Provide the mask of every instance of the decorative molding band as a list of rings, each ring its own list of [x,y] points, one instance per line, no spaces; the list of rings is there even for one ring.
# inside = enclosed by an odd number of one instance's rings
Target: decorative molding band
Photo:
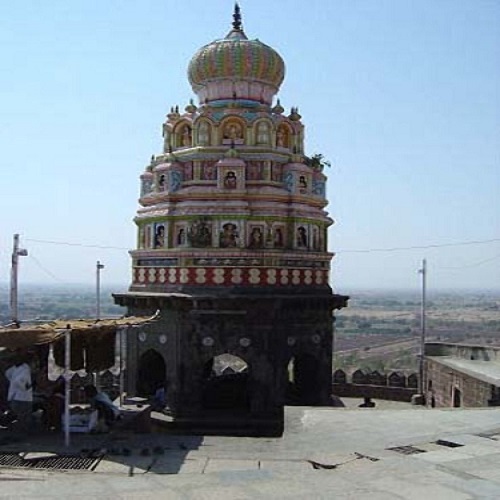
[[[240,285],[247,286],[255,285],[268,286],[326,286],[329,282],[329,269],[287,269],[254,267],[250,268],[200,267],[173,267],[167,268],[147,267],[136,267],[133,271],[133,285],[144,285],[151,284],[207,286],[236,286]]]

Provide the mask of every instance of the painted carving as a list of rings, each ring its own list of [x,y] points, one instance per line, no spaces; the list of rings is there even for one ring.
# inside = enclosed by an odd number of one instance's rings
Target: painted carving
[[[284,239],[283,230],[281,227],[277,227],[274,229],[273,240],[273,244],[274,248],[283,248],[284,244]]]
[[[317,226],[313,226],[312,231],[312,244],[313,250],[318,251],[322,250],[321,249],[321,245],[320,230]]]
[[[286,127],[280,126],[277,131],[276,134],[276,146],[280,148],[287,148],[288,146],[288,135]]]
[[[263,162],[257,161],[247,161],[246,176],[247,180],[253,181],[258,180],[263,180],[264,176],[264,167]]]
[[[170,184],[169,188],[171,192],[175,192],[179,190],[181,188],[182,180],[182,176],[180,172],[178,171],[171,171],[170,174]]]
[[[238,229],[235,223],[227,223],[222,226],[222,230],[220,234],[220,248],[228,248],[237,247],[239,238]]]
[[[163,152],[166,153],[169,151],[170,145],[170,133],[169,131],[166,123],[164,123],[162,133],[163,131]]]
[[[307,237],[307,231],[305,227],[300,225],[297,229],[296,236],[296,246],[299,248],[307,248],[308,244]]]
[[[158,224],[156,225],[155,226],[154,247],[155,248],[163,248],[165,245],[165,226],[162,224]]]
[[[205,146],[210,145],[210,126],[206,121],[202,121],[199,126],[198,131],[198,144],[201,146]]]
[[[266,121],[262,121],[258,123],[257,128],[257,139],[256,143],[259,145],[267,145],[269,142],[269,125]]]
[[[264,236],[262,227],[258,226],[254,226],[251,230],[249,238],[249,248],[256,249],[263,248],[264,246]]]
[[[189,126],[185,125],[182,130],[181,141],[182,146],[185,147],[190,147],[192,144],[192,139],[191,130]]]
[[[299,192],[302,194],[306,194],[308,190],[308,185],[305,176],[301,175],[300,177],[299,175],[299,183],[298,181]]]
[[[200,170],[200,174],[201,180],[216,180],[217,178],[217,173],[216,162],[210,161],[205,161],[201,163]]]
[[[190,242],[192,247],[206,247],[211,246],[212,242],[212,231],[211,227],[207,221],[203,220],[194,221],[189,230],[188,238]]]
[[[158,190],[161,191],[165,191],[166,187],[166,178],[165,174],[161,174],[158,179]]]
[[[326,193],[325,190],[325,182],[321,180],[313,180],[312,187],[312,193],[315,195],[324,197]]]
[[[146,178],[148,179],[143,179],[141,183],[141,197],[151,193],[153,188],[153,183],[152,179]]]
[[[228,171],[224,178],[224,188],[229,189],[236,189],[237,185],[237,179],[236,175],[234,171]]]
[[[186,231],[185,227],[179,227],[181,228],[177,228],[176,239],[176,245],[178,246],[182,246],[186,245],[187,239]]]
[[[226,124],[224,128],[223,137],[225,144],[231,143],[238,144],[243,144],[243,132],[241,124],[233,121]]]

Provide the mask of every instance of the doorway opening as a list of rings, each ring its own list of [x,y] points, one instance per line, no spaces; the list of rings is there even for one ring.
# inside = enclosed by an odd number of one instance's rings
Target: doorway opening
[[[227,353],[213,357],[206,362],[203,368],[203,408],[209,410],[219,410],[248,411],[250,407],[249,372],[249,366],[243,359]]]
[[[166,365],[163,357],[159,352],[154,349],[150,349],[142,354],[139,361],[137,384],[137,395],[144,397],[153,397],[158,389],[166,386]]]
[[[287,405],[312,405],[317,404],[318,396],[318,362],[314,356],[306,354],[292,356],[286,368],[286,373],[287,379],[285,401]]]

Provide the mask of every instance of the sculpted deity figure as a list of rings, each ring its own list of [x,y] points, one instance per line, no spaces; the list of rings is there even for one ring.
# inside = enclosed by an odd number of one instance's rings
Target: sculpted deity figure
[[[202,121],[200,124],[198,131],[198,144],[203,146],[211,144],[210,143],[210,129],[208,124],[206,121]]]
[[[237,186],[237,178],[234,171],[228,171],[224,179],[224,187],[227,189],[235,189]]]
[[[234,140],[238,139],[242,139],[242,133],[241,126],[237,123],[232,122],[225,127],[224,134],[224,138]]]
[[[186,125],[187,126],[184,126],[182,133],[182,145],[186,147],[187,146],[191,146],[192,143],[191,132],[190,128]]]
[[[254,227],[251,232],[250,236],[249,247],[252,248],[262,248],[264,243],[263,238],[263,234],[261,228],[257,227]]]
[[[154,243],[154,248],[161,248],[164,246],[165,240],[165,228],[162,224],[156,227],[156,229]]]
[[[282,127],[280,128],[278,128],[276,136],[276,143],[277,147],[286,147],[286,134]]]
[[[223,225],[223,229],[220,235],[220,247],[225,248],[236,247],[238,243],[238,237],[239,237],[236,224],[231,223],[227,223]]]
[[[169,151],[170,143],[170,134],[166,124],[167,123],[163,124],[163,152],[166,153]]]
[[[258,124],[257,131],[257,144],[268,144],[269,140],[269,125],[266,121],[262,121]]]
[[[307,233],[306,229],[302,226],[301,226],[297,228],[296,240],[297,246],[297,247],[302,248],[307,248]]]

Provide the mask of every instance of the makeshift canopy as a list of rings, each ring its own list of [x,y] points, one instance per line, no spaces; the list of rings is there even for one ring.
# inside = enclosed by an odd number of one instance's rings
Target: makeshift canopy
[[[69,408],[70,396],[70,379],[69,372],[71,365],[71,346],[73,338],[85,338],[86,342],[84,346],[87,349],[91,348],[92,339],[101,339],[106,336],[115,337],[117,331],[125,330],[129,327],[139,326],[155,320],[159,314],[158,310],[153,317],[126,317],[118,319],[92,320],[60,320],[37,326],[31,326],[15,328],[0,328],[0,348],[17,349],[27,348],[38,345],[53,343],[63,339],[63,351],[65,372],[64,376],[65,384],[64,425],[65,442],[66,446],[70,446],[70,412]],[[120,398],[123,391],[123,372],[121,369],[120,378]]]
[[[28,348],[32,346],[52,343],[63,337],[66,330],[71,330],[72,336],[76,337],[82,335],[87,338],[94,335],[101,337],[106,333],[115,334],[118,329],[128,327],[139,326],[156,319],[158,313],[151,317],[125,317],[117,319],[89,320],[80,319],[72,320],[58,320],[40,325],[36,325],[22,326],[18,328],[6,328],[0,327],[0,348],[17,349]]]

